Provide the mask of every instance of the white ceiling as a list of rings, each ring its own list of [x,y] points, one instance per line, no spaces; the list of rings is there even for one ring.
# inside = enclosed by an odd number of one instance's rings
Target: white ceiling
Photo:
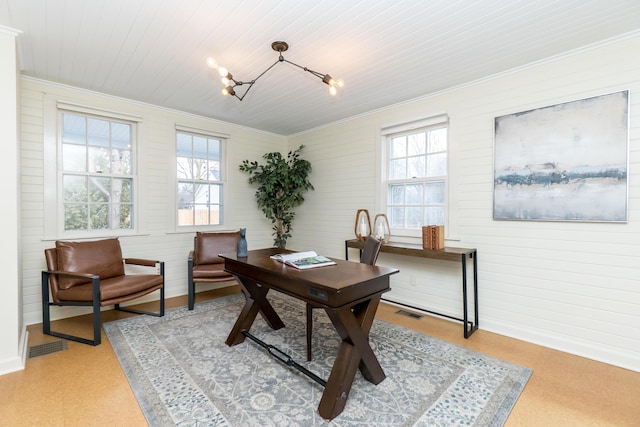
[[[19,30],[18,51],[21,69],[24,75],[176,109],[283,135],[289,135],[432,93],[640,29],[640,0],[277,0],[0,0],[0,25]],[[279,58],[271,48],[272,41],[285,40],[289,45],[285,59],[346,81],[339,96],[329,97],[327,86],[314,76],[286,63],[279,63],[258,81],[243,101],[221,95],[218,74],[205,64],[210,55],[240,80],[250,81]]]

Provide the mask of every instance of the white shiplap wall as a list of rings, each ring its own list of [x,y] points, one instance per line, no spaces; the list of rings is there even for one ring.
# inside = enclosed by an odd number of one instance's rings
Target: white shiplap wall
[[[380,212],[376,195],[380,127],[446,112],[450,119],[450,203],[449,221],[453,226],[448,231],[448,245],[478,248],[480,300],[480,328],[640,371],[640,55],[640,34],[565,55],[486,79],[289,138],[289,148],[306,144],[305,156],[313,165],[312,181],[316,188],[299,211],[292,246],[305,249],[311,241],[317,250],[332,256],[344,256],[343,240],[352,237],[355,211],[365,207],[371,214]],[[493,120],[497,116],[618,91],[630,89],[629,196],[629,220],[626,224],[510,221],[492,220],[493,176]],[[387,297],[461,317],[461,294],[458,264],[381,254],[378,264],[399,267],[400,273],[392,277],[392,291]]]
[[[43,240],[45,214],[55,207],[45,206],[43,165],[44,159],[43,145],[45,129],[43,123],[45,98],[59,99],[91,107],[141,116],[139,144],[139,164],[142,186],[140,219],[143,235],[120,238],[124,256],[142,257],[165,261],[166,297],[187,294],[187,256],[193,245],[193,232],[173,233],[171,212],[174,208],[171,198],[173,187],[171,162],[175,159],[174,142],[175,123],[196,128],[229,135],[228,156],[228,185],[225,189],[228,195],[227,223],[223,229],[247,228],[249,249],[272,246],[269,224],[255,205],[254,190],[247,182],[247,176],[237,170],[243,159],[258,160],[265,152],[286,150],[286,138],[188,114],[45,82],[23,77],[21,91],[21,129],[22,235],[24,315],[26,324],[41,323],[40,271],[45,267],[43,249],[53,246],[55,242]],[[53,319],[87,311],[79,308],[54,307],[52,313]],[[146,299],[158,299],[154,293]]]

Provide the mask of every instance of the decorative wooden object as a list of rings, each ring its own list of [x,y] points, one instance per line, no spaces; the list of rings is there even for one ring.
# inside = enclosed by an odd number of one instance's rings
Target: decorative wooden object
[[[444,248],[444,225],[429,225],[422,227],[422,245],[424,249],[438,250]]]
[[[371,224],[369,215],[368,210],[364,209],[358,209],[356,216],[355,227],[354,229],[355,235],[358,240],[365,240],[371,233]]]

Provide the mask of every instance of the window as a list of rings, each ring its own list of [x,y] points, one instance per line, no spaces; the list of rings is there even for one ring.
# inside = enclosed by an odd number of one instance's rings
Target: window
[[[178,130],[176,136],[177,210],[177,226],[182,227],[189,226],[222,225],[223,176],[222,153],[224,139],[217,137]]]
[[[418,231],[424,225],[441,225],[445,224],[448,134],[447,121],[433,120],[437,122],[417,129],[400,130],[396,127],[386,132],[385,145],[386,181],[384,186],[386,194],[385,201],[387,217],[394,233],[403,234],[402,230],[408,231],[410,236],[412,230]]]
[[[75,112],[61,111],[61,139],[59,169],[60,173],[63,226],[64,232],[130,230],[134,229],[134,194],[135,184],[133,147],[136,123]]]

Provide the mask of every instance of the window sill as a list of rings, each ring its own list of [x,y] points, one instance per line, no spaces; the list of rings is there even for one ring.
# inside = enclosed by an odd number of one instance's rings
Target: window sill
[[[76,234],[60,236],[45,236],[40,240],[44,242],[63,241],[76,241],[93,240],[113,238],[141,237],[146,236],[150,236],[150,233],[132,232],[127,233],[108,233],[92,234]]]

